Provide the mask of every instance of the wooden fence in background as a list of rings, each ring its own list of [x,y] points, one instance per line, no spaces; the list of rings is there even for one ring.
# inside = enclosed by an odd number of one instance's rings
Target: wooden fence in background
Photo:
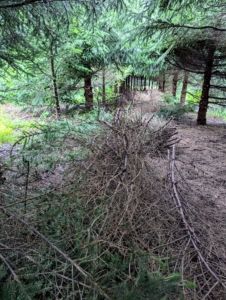
[[[140,76],[130,75],[123,81],[122,81],[119,87],[115,86],[115,92],[118,93],[118,92],[121,94],[125,93],[127,91],[144,91],[152,89],[160,89],[160,83],[159,78]]]

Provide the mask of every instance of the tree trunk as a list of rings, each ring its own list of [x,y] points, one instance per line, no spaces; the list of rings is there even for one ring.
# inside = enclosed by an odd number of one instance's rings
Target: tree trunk
[[[119,82],[115,81],[114,88],[114,93],[117,94],[118,94],[118,83]]]
[[[93,97],[92,86],[91,77],[88,77],[84,79],[84,87],[85,105],[87,110],[91,110],[93,107]]]
[[[176,96],[177,87],[178,77],[178,72],[177,70],[174,74],[172,84],[172,94],[175,98]]]
[[[165,92],[165,85],[166,81],[165,76],[165,71],[164,71],[162,79],[162,92]]]
[[[146,91],[147,82],[146,77],[144,77],[143,90]]]
[[[184,73],[184,77],[182,89],[181,93],[180,104],[181,107],[184,106],[186,97],[187,90],[188,80],[189,72],[185,71]]]
[[[126,86],[125,85],[125,81],[122,81],[119,89],[119,93],[121,94],[125,94]]]
[[[162,76],[159,77],[159,89],[158,87],[159,91],[164,92],[165,92],[165,71]]]
[[[102,104],[104,108],[106,105],[106,97],[105,82],[105,67],[102,72]]]
[[[159,78],[158,85],[158,90],[161,91],[162,91],[162,83],[161,78]]]
[[[56,118],[59,119],[60,119],[60,112],[61,114],[60,108],[59,97],[57,83],[55,69],[54,58],[52,44],[50,47],[50,59],[51,71],[53,87],[53,91],[55,100]]]
[[[212,74],[212,71],[214,59],[214,55],[216,48],[215,46],[210,46],[208,53],[208,55],[206,61],[206,68],[205,68],[203,84],[201,98],[199,105],[199,109],[198,114],[197,123],[201,125],[205,125],[206,123],[206,115],[208,106],[209,96],[210,83]]]

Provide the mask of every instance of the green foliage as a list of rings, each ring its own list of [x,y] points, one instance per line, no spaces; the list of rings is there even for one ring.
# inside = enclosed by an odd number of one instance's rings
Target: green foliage
[[[45,213],[40,214],[34,221],[39,225],[39,229],[46,237],[51,239],[57,247],[69,254],[75,261],[79,261],[81,267],[95,279],[96,283],[111,299],[134,300],[141,299],[139,300],[179,299],[182,294],[182,283],[181,275],[176,273],[168,273],[167,267],[169,259],[168,257],[163,259],[154,257],[149,253],[139,252],[136,245],[132,245],[126,254],[121,253],[120,249],[112,247],[106,247],[105,243],[98,243],[89,232],[92,231],[92,225],[95,220],[103,219],[103,211],[101,207],[90,220],[87,216],[92,212],[92,207],[86,207],[79,199],[73,198],[69,199],[65,194],[49,193],[46,200],[43,196],[41,200],[46,202],[45,209]],[[0,287],[0,295],[4,295],[4,300],[41,299],[54,299],[54,286],[58,284],[62,293],[69,293],[73,292],[76,300],[79,294],[79,283],[73,291],[71,286],[67,283],[62,290],[61,284],[63,279],[71,276],[71,267],[64,264],[62,258],[58,257],[56,252],[52,251],[41,243],[39,249],[40,253],[29,253],[29,260],[21,260],[19,267],[16,271],[18,275],[20,282],[10,281],[10,272],[2,267],[3,272],[0,272],[2,279]],[[81,286],[84,299],[91,300],[95,299],[100,300],[104,299],[99,290],[93,289],[87,284]],[[78,271],[74,268],[73,275],[76,282],[85,280]],[[29,236],[29,232],[22,228],[23,234],[27,233],[27,239]],[[59,277],[63,269],[63,278]],[[32,264],[32,260],[39,263]],[[10,262],[13,264],[13,257]],[[61,238],[63,234],[66,238]],[[46,281],[45,274],[48,276]],[[152,264],[152,270],[149,269]]]
[[[100,245],[92,246],[85,242],[83,238],[85,232],[83,228],[81,233],[77,237],[73,247],[70,249],[71,255],[75,255],[80,261],[83,268],[92,275],[96,279],[98,284],[102,289],[111,299],[134,300],[145,300],[143,299],[158,300],[183,299],[181,289],[182,283],[181,275],[177,273],[173,273],[166,276],[159,271],[148,271],[148,266],[153,260],[149,254],[140,254],[128,253],[126,257],[115,250],[114,253],[104,250]],[[34,267],[32,272],[28,265],[23,267],[27,274],[20,275],[20,282],[10,280],[8,274],[4,276],[5,280],[0,283],[0,299],[9,300],[38,299],[54,299],[48,296],[52,289],[51,284],[44,285],[45,278],[37,274]],[[51,215],[56,217],[47,228],[54,231],[54,239],[60,238],[61,231],[66,231],[68,227],[73,225],[58,209],[54,209],[58,216],[51,210]],[[87,287],[83,287],[84,298],[88,300],[99,299],[103,299],[99,292],[91,290]],[[51,273],[51,268],[55,269],[54,262],[43,260],[40,268],[49,272],[49,280],[53,280]],[[76,229],[81,231],[81,211],[77,214]],[[186,281],[184,285],[190,288],[194,288],[196,286],[190,282]],[[42,225],[44,231],[46,230],[47,222]],[[58,243],[58,247],[64,248],[64,245]],[[86,252],[82,251],[84,246],[86,246]],[[101,254],[101,260],[97,257]],[[159,265],[156,265],[157,270]]]
[[[0,299],[9,300],[15,300],[34,299],[38,299],[35,297],[43,293],[40,291],[42,290],[42,286],[41,288],[42,283],[40,281],[36,281],[35,276],[33,276],[29,278],[26,277],[28,276],[24,276],[24,278],[21,278],[21,282],[12,281],[9,279],[4,283],[0,283]]]
[[[0,107],[0,144],[8,143],[11,144],[15,142],[18,138],[21,133],[21,130],[28,130],[32,128],[34,124],[34,121],[25,121],[19,118],[14,118],[14,119],[8,116],[5,111],[4,108]]]
[[[186,101],[190,104],[198,104],[201,98],[201,91],[188,91],[190,92],[186,94]]]
[[[22,135],[17,142],[21,144],[20,157],[15,157],[16,169],[19,173],[18,178],[13,177],[20,188],[14,190],[15,196],[7,198],[9,206],[13,203],[13,211],[18,211],[22,217],[25,203],[28,199],[26,217],[41,233],[87,272],[88,276],[85,276],[47,243],[38,237],[34,238],[34,232],[14,220],[9,235],[18,237],[13,242],[13,246],[5,251],[8,261],[18,276],[19,282],[12,280],[12,275],[6,266],[0,265],[0,298],[13,300],[32,299],[77,299],[104,300],[103,291],[112,299],[142,299],[163,300],[181,297],[182,285],[192,287],[192,283],[182,282],[181,275],[168,270],[168,258],[154,257],[150,254],[137,250],[137,245],[128,246],[126,251],[101,240],[102,236],[101,230],[93,229],[93,224],[98,220],[102,226],[106,220],[105,212],[94,195],[86,206],[80,199],[76,187],[83,185],[86,180],[86,174],[79,177],[73,172],[77,164],[83,162],[92,152],[93,135],[97,139],[101,132],[101,125],[96,118],[108,121],[114,117],[95,108],[92,112],[79,114],[74,119],[57,121],[45,124],[37,124],[10,118],[1,110],[0,125],[0,143],[12,143]],[[55,79],[61,103],[72,104],[84,102],[83,89],[77,91],[78,86],[82,86],[84,77],[94,77],[101,68],[115,68],[121,71],[121,77],[134,71],[148,75],[159,72],[172,46],[168,47],[172,37],[165,42],[164,37],[155,42],[162,35],[157,31],[153,36],[153,40],[150,44],[137,42],[137,38],[130,42],[131,30],[136,27],[122,9],[116,13],[111,11],[111,7],[123,8],[118,4],[124,1],[108,1],[97,5],[95,1],[75,1],[70,4],[47,0],[42,3],[36,0],[35,10],[31,3],[28,7],[25,2],[15,10],[0,10],[0,14],[3,21],[3,34],[1,38],[0,60],[19,70],[24,71],[23,75],[15,72],[10,68],[5,79],[1,81],[1,102],[13,101],[33,108],[38,107],[52,106],[54,102],[53,83]],[[45,180],[52,171],[57,173],[53,180],[59,181],[60,187],[65,165],[70,165],[68,180],[64,188],[52,188],[51,181]],[[131,11],[140,13],[144,7],[148,17],[153,6],[147,0],[131,4]],[[167,117],[184,114],[179,108],[170,111],[160,110]],[[89,22],[93,26],[87,30],[85,21],[91,13],[96,22]],[[109,84],[106,88],[106,101],[113,96],[113,91]],[[168,97],[164,100],[170,104],[174,104],[176,100]],[[32,196],[25,194],[35,185],[35,190]],[[148,19],[145,12],[140,18],[141,23]],[[51,70],[52,58],[55,65],[55,75]],[[28,187],[24,195],[20,194],[24,186]],[[102,92],[99,87],[97,99]],[[162,49],[168,46],[161,57]],[[41,117],[46,118],[46,109]],[[12,1],[12,6],[16,5],[18,1]],[[37,178],[43,179],[36,185]],[[168,6],[164,1],[163,10]],[[30,247],[26,253],[26,244]],[[6,244],[10,240],[7,235]],[[99,208],[94,210],[94,205]]]
[[[27,220],[45,236],[45,240],[36,234],[34,230],[14,220],[15,223],[11,223],[11,218],[7,219],[7,224],[10,228],[12,236],[17,236],[14,242],[14,247],[8,249],[4,253],[18,277],[20,282],[13,281],[10,271],[4,266],[0,266],[0,292],[6,300],[35,299],[43,300],[52,299],[78,299],[82,295],[85,300],[105,300],[104,292],[111,299],[133,300],[140,299],[161,300],[182,299],[182,286],[192,288],[192,283],[182,281],[181,275],[171,268],[174,262],[168,257],[155,257],[152,253],[141,250],[136,243],[131,244],[129,239],[128,246],[120,245],[111,240],[107,240],[101,228],[106,221],[106,214],[105,199],[100,199],[103,195],[92,194],[90,201],[85,202],[82,195],[86,187],[87,173],[83,171],[85,165],[84,160],[91,155],[93,143],[102,134],[101,125],[96,119],[98,115],[101,120],[108,120],[114,117],[102,111],[95,111],[80,116],[75,120],[67,120],[55,121],[50,124],[38,125],[31,131],[24,132],[24,137],[20,141],[22,145],[20,156],[16,156],[16,165],[21,175],[19,179],[20,184],[29,162],[29,178],[35,186],[34,190],[35,198],[29,196],[29,203],[27,203]],[[65,172],[58,171],[54,180],[59,180],[59,185],[64,184],[63,188],[53,188],[48,177],[39,181],[40,185],[36,188],[37,176],[57,172],[57,167],[70,166]],[[13,210],[23,216],[24,203],[18,200],[17,194],[13,194],[13,197],[8,199],[7,206],[14,202]],[[76,262],[85,271],[85,275],[72,264],[66,260],[62,253],[66,253],[76,265]],[[45,241],[48,240],[63,252],[60,253]],[[62,181],[58,178],[67,172],[69,176],[65,180],[62,176]],[[8,243],[8,235],[5,240],[1,237],[1,243]],[[6,216],[0,211],[0,218],[1,222]],[[83,169],[78,174],[79,166]],[[20,189],[14,192],[21,193]]]
[[[223,107],[210,107],[208,114],[208,116],[214,116],[212,117],[223,118],[221,119],[226,120],[226,109]]]
[[[179,100],[175,97],[170,94],[165,94],[167,95],[164,95],[163,101],[167,103],[167,104],[174,105],[179,103]]]
[[[29,161],[30,168],[32,168],[32,174],[37,175],[46,170],[53,170],[58,164],[60,160],[63,165],[76,159],[84,159],[89,153],[85,147],[76,147],[65,145],[65,141],[68,141],[68,145],[76,143],[77,138],[85,138],[86,143],[90,141],[90,137],[97,135],[100,129],[100,124],[97,120],[97,117],[102,120],[109,120],[113,118],[110,114],[96,108],[90,112],[78,115],[76,115],[76,120],[57,120],[53,121],[49,124],[42,124],[40,123],[34,124],[29,128],[23,127],[20,135],[20,139],[17,141],[22,144],[21,153],[23,160],[18,165],[22,170],[24,167],[24,162]],[[14,143],[15,141],[16,135],[14,138]]]
[[[177,120],[183,118],[185,114],[190,112],[194,112],[194,107],[190,105],[186,105],[181,107],[177,105],[172,105],[170,106],[160,106],[160,109],[158,113],[156,114],[160,117],[162,117],[166,119],[173,118]]]
[[[177,297],[181,299],[180,287],[181,281],[181,275],[177,273],[173,273],[165,277],[161,272],[157,271],[152,272],[145,270],[140,269],[137,274],[135,283],[129,280],[122,284],[117,292],[117,296],[116,299],[129,300],[144,300],[142,299],[158,300],[162,299],[163,300],[172,299],[173,297]]]
[[[3,124],[0,124],[0,144],[9,143],[13,143],[15,140],[15,136],[13,134],[12,129],[8,128]]]

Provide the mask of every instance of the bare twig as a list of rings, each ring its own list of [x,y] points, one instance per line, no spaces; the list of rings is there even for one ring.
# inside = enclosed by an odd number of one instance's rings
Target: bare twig
[[[190,240],[200,259],[205,266],[213,277],[217,280],[217,282],[221,284],[224,288],[226,291],[226,287],[225,285],[220,278],[212,269],[208,263],[203,256],[199,247],[196,241],[196,237],[194,228],[189,225],[186,219],[182,203],[179,196],[176,185],[175,177],[174,173],[175,155],[175,146],[174,144],[172,148],[171,167],[171,175],[174,198],[177,204],[177,207],[179,211],[185,227],[188,233],[189,237]]]
[[[82,268],[73,260],[66,254],[61,250],[54,244],[45,236],[41,233],[25,220],[21,218],[17,215],[5,209],[4,207],[0,206],[0,210],[2,210],[6,215],[14,218],[18,220],[22,223],[27,227],[29,228],[38,236],[48,244],[57,252],[63,257],[72,265],[85,277],[100,291],[100,293],[106,297],[106,299],[110,299],[101,288],[97,285],[95,281],[91,276],[90,274],[89,274]]]
[[[16,282],[20,282],[19,279],[18,275],[17,275],[11,267],[9,263],[7,261],[0,252],[0,258],[4,263],[10,271],[13,276],[13,278]]]

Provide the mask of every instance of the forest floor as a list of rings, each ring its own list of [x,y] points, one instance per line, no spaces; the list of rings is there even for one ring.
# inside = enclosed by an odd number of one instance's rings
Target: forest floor
[[[181,268],[186,277],[193,281],[193,276],[197,276],[198,287],[201,297],[189,296],[185,299],[226,299],[218,295],[218,289],[220,285],[214,285],[214,290],[209,297],[202,297],[208,294],[214,283],[209,279],[207,270],[202,271],[203,265],[197,263],[197,259],[188,242],[193,238],[198,246],[198,253],[204,256],[206,261],[210,264],[212,269],[224,279],[226,260],[225,234],[226,197],[226,122],[218,118],[208,117],[206,126],[201,126],[196,124],[196,114],[192,113],[185,115],[183,119],[170,121],[168,126],[176,129],[178,142],[176,146],[175,173],[176,185],[182,205],[176,205],[177,209],[183,208],[185,214],[185,218],[189,224],[191,232],[196,233],[189,236],[187,231],[185,235],[184,226],[180,223],[183,218],[178,217],[177,213],[174,222],[168,210],[164,218],[169,218],[166,226],[168,231],[167,240],[172,238],[174,250],[177,256],[181,258]],[[154,90],[148,93],[140,93],[140,95],[135,95],[134,107],[131,111],[133,116],[137,113],[148,117],[157,112],[163,103],[159,101],[163,95]],[[64,166],[58,165],[53,172],[42,172],[36,181],[32,182],[32,187],[38,190],[43,189],[59,191],[65,180],[64,176],[65,172]],[[168,191],[172,191],[172,176],[170,179],[169,162],[165,151],[162,156],[150,158],[153,160],[152,168],[155,169],[155,162],[158,167],[158,171],[162,176],[158,177],[158,181],[153,182],[153,187],[157,188],[162,185],[166,186]],[[21,112],[18,108],[11,105],[4,105],[4,109],[11,118],[21,118],[24,120],[30,119],[40,121],[39,117],[33,117],[31,113]],[[10,145],[0,145],[0,163],[9,156]],[[153,120],[154,126],[163,126],[167,121],[157,118]],[[165,235],[166,230],[164,226],[156,227],[163,231],[157,232],[158,238]],[[159,211],[166,209],[164,200],[162,206],[158,207]],[[175,195],[171,198],[167,192],[166,201],[175,199]],[[209,287],[207,289],[205,282],[207,279]],[[6,186],[8,179],[6,173],[6,180],[4,186]],[[151,223],[147,228],[150,233]],[[165,180],[168,174],[170,180]],[[149,174],[143,178],[151,177]],[[181,243],[184,238],[185,244]],[[177,224],[174,228],[172,224]],[[101,180],[101,174],[98,178]],[[187,242],[188,235],[190,238]],[[221,282],[217,279],[217,283]]]
[[[196,123],[197,114],[193,113],[186,114],[182,119],[177,121],[175,120],[171,121],[171,125],[175,126],[180,140],[177,146],[176,155],[176,161],[177,169],[181,176],[181,181],[184,181],[185,185],[189,186],[188,190],[192,191],[198,199],[203,200],[203,205],[205,205],[205,201],[210,201],[216,205],[222,207],[223,204],[226,208],[226,127],[226,123],[223,119],[212,117],[207,117],[207,125],[201,126]],[[142,113],[153,113],[159,109],[158,99],[162,96],[158,91],[154,91],[147,97],[143,97],[141,101],[137,105],[136,109]],[[188,196],[192,195],[188,191]]]
[[[203,200],[203,204],[209,200],[216,205],[220,207],[223,205],[226,206],[226,158],[225,160],[226,152],[226,123],[220,119],[212,118],[208,118],[208,124],[205,126],[198,126],[196,123],[196,115],[191,115],[176,123],[177,125],[178,134],[180,137],[180,141],[178,145],[177,164],[181,170],[186,169],[186,180],[196,194],[199,194],[199,199]]]
[[[226,128],[226,123],[221,119],[212,117],[208,117],[206,126],[197,126],[196,121],[196,114],[188,114],[179,121],[172,120],[170,124],[176,127],[180,141],[177,147],[177,166],[183,178],[199,196],[204,201],[210,199],[214,200],[217,205],[226,205]],[[141,97],[135,105],[135,110],[143,114],[150,114],[158,110],[159,106],[158,101],[161,96],[161,94],[156,91],[152,91],[151,94]],[[3,105],[5,111],[9,116],[11,118],[19,118],[26,120],[30,118],[39,120],[39,118],[35,118],[29,113],[22,111],[11,104]],[[6,145],[0,145],[0,157],[4,157],[6,153],[11,147],[11,145],[4,144]]]
[[[171,125],[175,126],[178,136],[180,140],[177,146],[176,155],[177,167],[178,171],[185,182],[189,185],[191,190],[195,193],[198,198],[204,201],[213,200],[215,204],[220,206],[224,205],[226,206],[226,153],[226,123],[221,119],[212,117],[208,117],[206,126],[198,126],[196,123],[196,114],[187,114],[185,117],[178,121],[171,121]],[[152,91],[150,94],[139,98],[139,99],[135,104],[135,110],[143,114],[151,114],[160,108],[158,101],[162,95],[156,91]],[[11,104],[3,105],[5,111],[9,116],[11,118],[19,118],[26,120],[30,118],[39,120],[39,118],[35,118],[29,113],[22,111]],[[0,157],[4,157],[12,146],[5,143],[5,145],[0,145]]]
[[[226,208],[226,123],[223,119],[207,116],[207,125],[201,126],[196,123],[197,114],[193,113],[189,113],[179,120],[172,120],[171,125],[176,126],[178,136],[180,140],[177,146],[176,157],[177,170],[181,176],[181,179],[188,188],[187,189],[188,196],[192,196],[189,190],[196,194],[196,198],[204,201],[214,200],[216,205],[222,207],[223,204]],[[158,103],[156,107],[156,101],[162,96],[155,90],[150,96],[142,99],[137,106],[136,109],[142,113],[152,113],[158,110]]]

